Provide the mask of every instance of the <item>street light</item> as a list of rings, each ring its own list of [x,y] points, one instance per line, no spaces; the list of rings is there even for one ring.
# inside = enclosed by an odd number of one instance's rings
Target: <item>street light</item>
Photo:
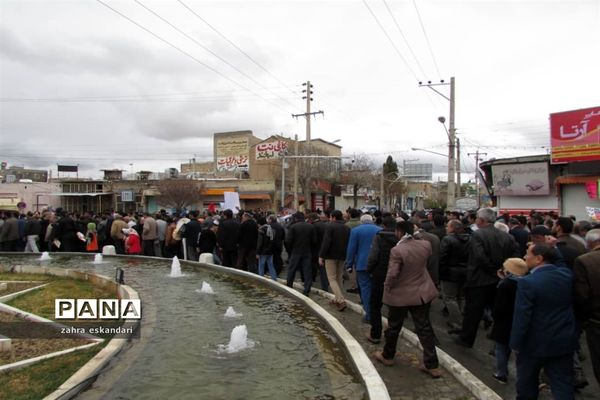
[[[448,158],[448,155],[446,154],[436,152],[420,148],[414,148],[414,147],[410,149],[413,151],[421,151],[434,154],[437,155],[447,158]]]

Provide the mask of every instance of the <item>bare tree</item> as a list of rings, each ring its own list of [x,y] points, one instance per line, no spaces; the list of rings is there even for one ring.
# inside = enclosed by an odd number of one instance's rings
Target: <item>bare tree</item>
[[[350,162],[345,163],[344,168],[343,180],[344,182],[353,186],[353,207],[358,208],[358,192],[359,188],[369,188],[376,187],[378,180],[378,171],[372,159],[370,159],[366,154],[359,154]]]
[[[201,199],[200,191],[205,185],[201,182],[192,180],[180,179],[168,179],[158,181],[156,185],[160,195],[157,196],[156,200],[159,205],[168,207],[172,207],[178,210],[182,210],[188,206],[195,204]]]

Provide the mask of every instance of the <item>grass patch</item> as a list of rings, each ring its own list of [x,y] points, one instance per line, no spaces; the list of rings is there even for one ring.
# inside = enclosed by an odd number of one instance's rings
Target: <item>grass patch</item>
[[[110,338],[102,343],[89,349],[81,350],[65,355],[46,360],[25,368],[0,374],[0,399],[8,398],[18,400],[43,398],[54,391],[110,342]],[[88,281],[65,277],[41,274],[0,273],[0,280],[36,280],[43,281],[49,285],[38,290],[27,293],[6,304],[51,320],[55,319],[55,299],[109,299],[116,298],[117,294],[112,290],[94,285]],[[31,343],[32,348],[43,346],[45,342],[39,339],[36,343]],[[61,323],[69,323],[61,319]]]
[[[43,288],[32,292],[27,293],[7,303],[9,305],[34,314],[53,320],[55,315],[55,299],[95,299],[97,298],[102,299],[117,298],[116,293],[105,288],[95,286],[88,281],[81,280],[65,277],[58,277],[50,276],[49,284]],[[12,274],[21,276],[18,280],[25,280],[29,274]]]
[[[0,375],[0,399],[27,400],[33,400],[43,398],[50,394],[86,363],[100,350],[106,345],[100,344],[90,349],[86,349],[40,362],[34,365],[21,369],[8,372]]]
[[[52,280],[53,276],[45,274],[28,274],[20,273],[0,272],[0,281],[47,281]]]

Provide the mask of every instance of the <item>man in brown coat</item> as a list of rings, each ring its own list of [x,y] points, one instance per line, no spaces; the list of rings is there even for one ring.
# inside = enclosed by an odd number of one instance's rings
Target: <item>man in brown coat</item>
[[[431,244],[426,240],[413,238],[414,226],[410,221],[400,221],[396,227],[396,235],[399,240],[398,244],[391,250],[387,274],[384,287],[383,303],[389,307],[388,322],[388,328],[385,332],[385,343],[383,351],[379,351],[374,354],[375,358],[385,365],[393,365],[398,338],[406,316],[410,311],[417,335],[423,348],[423,358],[424,364],[419,368],[434,378],[439,378],[441,374],[438,368],[438,360],[435,347],[436,339],[429,317],[430,307],[431,302],[438,296],[438,292],[427,270],[428,260],[432,254]]]
[[[586,241],[590,252],[580,256],[575,259],[573,270],[575,278],[575,309],[577,318],[584,323],[590,355],[596,380],[600,383],[600,229],[592,229],[586,235]]]

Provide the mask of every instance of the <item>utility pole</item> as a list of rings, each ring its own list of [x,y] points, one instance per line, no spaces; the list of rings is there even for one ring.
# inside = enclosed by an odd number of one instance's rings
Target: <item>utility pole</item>
[[[293,200],[294,208],[297,212],[299,206],[298,191],[298,163],[299,159],[297,157],[294,161],[294,179]],[[296,134],[294,138],[295,142],[295,156],[298,156],[298,137]]]
[[[324,111],[320,110],[316,112],[311,112],[310,104],[313,99],[312,97],[313,91],[312,92],[313,85],[308,81],[302,84],[307,87],[302,92],[307,94],[301,98],[306,99],[306,112],[302,114],[292,114],[292,118],[305,117],[306,119],[306,136],[307,152],[310,156],[312,152],[311,133],[311,124],[310,117],[320,114],[324,115]],[[306,181],[305,194],[305,207],[309,208],[310,203],[311,199],[310,186],[310,178]],[[295,166],[298,162],[298,159],[295,160]],[[308,163],[312,162],[309,158]],[[297,139],[296,141],[296,147],[297,145]],[[296,156],[298,155],[296,151]],[[297,165],[295,168],[297,169]],[[296,209],[298,208],[296,205]]]
[[[479,174],[479,162],[483,160],[480,156],[485,155],[487,155],[487,153],[480,153],[478,148],[475,153],[468,153],[468,157],[474,155],[475,157],[476,165],[475,176],[476,188],[477,204],[477,208],[479,208],[480,204],[480,195]]]
[[[380,193],[379,210],[382,211],[384,207],[383,207],[385,199],[384,184],[385,166],[385,162],[382,166],[382,170],[380,184]]]
[[[462,197],[461,180],[461,168],[460,163],[461,159],[460,152],[460,140],[457,136],[456,139],[456,167],[457,187],[456,196],[458,197]]]
[[[455,78],[451,76],[450,83],[448,83],[442,80],[438,83],[433,83],[429,80],[425,85],[423,82],[419,82],[419,86],[428,87],[439,95],[448,100],[450,104],[449,117],[449,129],[448,136],[449,140],[448,157],[448,182],[446,208],[451,209],[455,208],[456,194],[455,182],[456,172],[456,161],[455,154],[456,140],[455,117]],[[450,95],[449,97],[434,88],[434,86],[446,86],[450,85]],[[442,122],[441,117],[439,118],[440,122]]]

